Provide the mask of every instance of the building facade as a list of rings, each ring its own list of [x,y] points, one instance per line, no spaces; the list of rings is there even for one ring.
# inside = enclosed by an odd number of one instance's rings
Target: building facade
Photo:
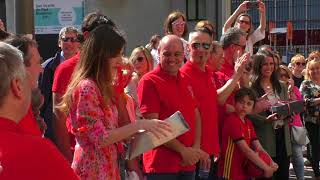
[[[266,7],[267,20],[267,24],[273,24],[277,28],[286,28],[288,21],[292,23],[293,31],[293,36],[292,41],[289,40],[287,47],[286,38],[286,34],[279,34],[274,38],[271,39],[271,43],[277,51],[281,52],[283,55],[288,54],[289,56],[296,53],[301,53],[306,55],[312,51],[320,49],[320,6],[320,0],[264,0]],[[249,14],[251,14],[253,18],[254,25],[258,27],[259,21],[259,16],[257,10],[251,9],[253,10],[249,10]],[[244,1],[242,0],[232,0],[231,5],[232,12]],[[260,43],[266,44],[270,44],[269,28],[266,33],[266,39]]]

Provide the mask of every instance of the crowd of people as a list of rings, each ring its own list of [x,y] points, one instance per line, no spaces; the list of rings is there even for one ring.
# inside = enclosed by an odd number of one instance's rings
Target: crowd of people
[[[297,179],[304,180],[304,170],[303,147],[308,146],[307,157],[311,164],[316,179],[320,179],[320,51],[314,51],[307,57],[297,54],[291,58],[289,64],[282,62],[280,54],[267,45],[261,45],[255,53],[253,47],[255,43],[265,38],[266,20],[265,4],[258,0],[257,7],[260,18],[260,24],[256,30],[252,24],[252,17],[246,13],[250,7],[248,1],[244,1],[227,20],[223,27],[221,39],[216,41],[216,26],[208,20],[199,21],[188,33],[186,18],[184,14],[178,11],[170,13],[164,23],[164,36],[154,35],[145,46],[136,46],[129,57],[124,56],[126,41],[122,30],[109,18],[98,12],[89,13],[83,20],[81,31],[71,26],[62,28],[58,37],[58,45],[61,49],[52,57],[42,62],[36,41],[24,36],[8,33],[1,27],[0,61],[0,179],[39,179],[160,180],[208,180],[289,179],[289,166],[291,161]],[[164,120],[179,110],[189,127],[189,131],[131,160],[124,158],[131,138],[142,130],[149,132],[160,139],[169,135],[175,130]],[[290,102],[300,102],[305,105],[303,112],[281,115],[272,108]]]

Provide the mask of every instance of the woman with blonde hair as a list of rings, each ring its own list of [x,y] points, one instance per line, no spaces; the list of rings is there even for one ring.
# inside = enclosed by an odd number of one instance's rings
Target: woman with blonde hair
[[[124,83],[117,82],[122,79],[119,72],[122,64],[122,54],[126,41],[120,33],[118,29],[107,24],[100,25],[90,32],[89,36],[84,43],[80,56],[80,60],[72,76],[71,81],[61,103],[60,108],[65,114],[70,116],[71,132],[75,135],[76,143],[72,167],[80,179],[107,179],[120,180],[120,174],[118,156],[123,150],[120,142],[141,130],[149,131],[157,137],[166,135],[170,128],[168,124],[159,120],[143,120],[120,127],[118,120],[118,107],[121,95],[118,90],[122,88],[117,86]]]
[[[134,99],[137,119],[138,118],[142,118],[141,114],[139,110],[138,104],[137,89],[138,83],[142,76],[153,69],[153,59],[150,54],[148,50],[144,47],[140,46],[135,48],[132,52],[130,57],[129,58],[129,62],[132,63],[133,67],[133,71],[132,77],[129,83],[125,89],[125,93],[129,95]]]
[[[302,94],[303,98],[307,104],[306,110],[304,116],[305,125],[309,135],[311,150],[311,163],[314,174],[316,179],[319,180],[320,178],[319,161],[320,163],[320,117],[319,119],[320,113],[320,61],[316,60],[312,60],[307,63],[305,80],[301,83],[300,90]]]
[[[295,86],[300,87],[301,84],[304,79],[304,77],[302,73],[306,66],[306,62],[305,57],[301,54],[297,54],[291,58],[292,73]]]

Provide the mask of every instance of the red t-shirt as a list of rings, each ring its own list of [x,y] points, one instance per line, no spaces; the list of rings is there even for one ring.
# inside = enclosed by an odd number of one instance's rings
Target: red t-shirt
[[[54,180],[58,179],[65,180],[74,180],[78,179],[77,177],[71,168],[71,165],[64,158],[50,141],[44,138],[34,136],[24,133],[22,129],[14,122],[10,120],[0,117],[0,160],[3,170],[0,174],[0,179],[3,180]]]
[[[38,124],[37,123],[32,110],[32,106],[30,104],[30,106],[27,113],[18,124],[21,129],[22,129],[24,133],[41,137],[42,135],[41,131]]]
[[[142,114],[151,113],[159,113],[159,119],[163,120],[167,118],[177,111],[181,112],[189,126],[190,130],[176,139],[188,147],[193,146],[195,135],[195,112],[196,104],[193,98],[191,86],[181,78],[180,71],[176,77],[172,76],[161,70],[160,65],[155,68],[156,69],[143,76],[138,85],[138,97],[140,110]],[[144,171],[147,173],[176,173],[182,171],[194,171],[195,166],[181,166],[181,158],[180,154],[164,146],[160,146],[143,154],[143,159]]]
[[[217,110],[217,91],[215,83],[213,77],[213,73],[211,69],[206,65],[205,72],[201,71],[199,67],[195,64],[188,60],[187,62],[181,69],[182,78],[185,78],[192,86],[195,98],[198,104],[199,109],[201,116],[202,127],[201,130],[201,148],[210,155],[218,156],[220,149],[219,140]]]
[[[231,113],[227,118],[223,126],[222,135],[222,149],[218,167],[218,175],[226,179],[232,179],[243,180],[248,179],[243,168],[243,164],[247,161],[247,159],[244,154],[237,146],[236,142],[240,140],[245,140],[248,145],[251,146],[251,142],[257,139],[255,131],[251,121],[246,118],[244,123],[236,113]]]
[[[78,54],[67,60],[61,63],[57,68],[55,72],[54,77],[52,88],[52,92],[57,93],[64,94],[66,91],[71,79],[72,74],[80,58],[80,53],[78,53]]]

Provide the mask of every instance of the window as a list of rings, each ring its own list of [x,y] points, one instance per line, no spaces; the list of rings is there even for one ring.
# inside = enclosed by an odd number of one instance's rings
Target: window
[[[201,20],[206,19],[206,0],[187,0],[186,6],[187,12],[187,20],[190,21]]]

